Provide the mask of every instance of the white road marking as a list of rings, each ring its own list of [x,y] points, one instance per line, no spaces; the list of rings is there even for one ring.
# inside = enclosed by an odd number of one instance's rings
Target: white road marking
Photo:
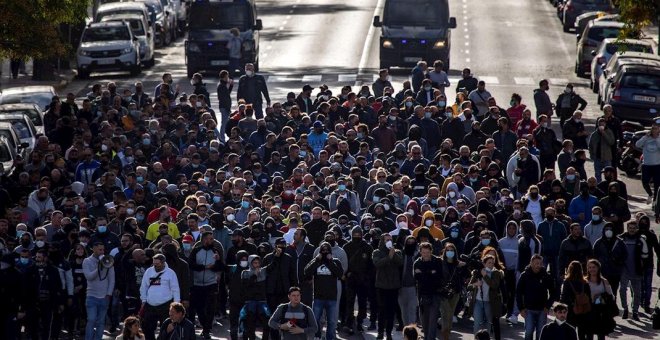
[[[269,78],[268,82],[274,82],[272,83],[279,82],[300,82],[302,78],[298,77],[285,75],[273,75]]]
[[[362,74],[365,73],[365,69],[367,65],[369,58],[370,51],[373,40],[377,31],[373,25],[370,25],[362,52],[358,68],[358,74]],[[376,7],[375,7],[373,16],[379,15],[382,11],[384,7],[385,0],[378,0]],[[357,79],[356,80],[355,86],[358,86]]]
[[[302,79],[302,82],[305,83],[317,83],[321,82],[322,78],[322,75],[304,75]]]
[[[484,81],[487,84],[499,84],[499,80],[498,77],[492,76],[478,76],[477,78],[480,80]]]
[[[519,85],[533,85],[535,82],[533,78],[529,77],[514,77],[514,82]]]
[[[550,85],[553,86],[564,86],[569,83],[569,80],[565,78],[550,78],[549,81]]]
[[[344,82],[355,82],[357,78],[357,74],[339,74],[338,77],[338,81],[343,83]]]

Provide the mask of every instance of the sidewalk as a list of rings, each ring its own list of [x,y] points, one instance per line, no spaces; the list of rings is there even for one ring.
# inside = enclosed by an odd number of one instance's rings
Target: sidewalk
[[[645,38],[653,40],[655,46],[654,47],[656,51],[657,54],[660,54],[660,52],[658,48],[660,44],[659,40],[659,28],[658,24],[652,24],[654,25],[650,26],[643,30],[643,34],[645,35]]]
[[[6,88],[22,86],[41,85],[52,85],[58,93],[64,89],[75,77],[73,70],[62,70],[62,73],[56,75],[56,80],[48,81],[35,81],[31,79],[32,71],[32,62],[26,62],[25,70],[28,75],[19,74],[17,79],[12,79],[10,69],[9,60],[0,60],[0,91]]]

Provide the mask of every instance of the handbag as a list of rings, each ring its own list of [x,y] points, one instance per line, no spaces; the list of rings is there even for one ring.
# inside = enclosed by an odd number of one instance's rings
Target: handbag
[[[574,293],[575,299],[575,303],[573,306],[573,313],[576,315],[581,315],[589,313],[591,310],[591,304],[590,297],[584,292],[584,286],[582,290],[579,294],[574,288],[573,283],[569,283]]]
[[[442,298],[449,299],[451,299],[456,293],[452,285],[453,278],[457,268],[454,268],[454,269],[450,278],[446,284],[440,289],[439,294]]]

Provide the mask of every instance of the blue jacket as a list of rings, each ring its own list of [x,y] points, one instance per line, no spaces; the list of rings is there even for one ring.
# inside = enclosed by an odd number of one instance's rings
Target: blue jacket
[[[561,222],[556,219],[551,222],[545,220],[539,224],[537,233],[542,237],[542,254],[545,258],[549,256],[554,257],[558,256],[562,241],[567,238],[568,234],[566,226]]]
[[[594,196],[590,195],[586,201],[582,196],[577,196],[572,199],[568,208],[569,215],[574,222],[579,222],[583,229],[585,225],[591,221],[592,215],[592,208],[598,204],[598,199]],[[580,213],[584,213],[584,221],[579,221],[578,217]]]
[[[312,147],[313,148],[315,157],[318,156],[319,152],[323,149],[328,138],[328,134],[325,132],[318,134],[314,131],[310,131],[308,135],[308,145]]]

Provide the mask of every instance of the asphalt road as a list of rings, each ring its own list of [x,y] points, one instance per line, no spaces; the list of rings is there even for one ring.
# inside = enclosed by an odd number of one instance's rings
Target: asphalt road
[[[453,84],[446,93],[453,93],[461,68],[470,67],[475,76],[486,81],[487,88],[504,107],[513,92],[519,93],[527,105],[533,105],[532,94],[541,78],[550,79],[550,97],[556,98],[568,82],[574,83],[576,92],[589,102],[583,118],[592,130],[596,118],[601,114],[596,102],[596,97],[588,87],[588,79],[577,78],[572,71],[575,61],[575,35],[563,33],[552,6],[545,0],[451,0],[450,5],[451,15],[457,17],[458,27],[452,33],[452,45],[450,79]],[[296,0],[258,0],[258,11],[264,25],[262,33],[260,62],[262,74],[266,76],[272,101],[283,100],[288,92],[300,92],[303,85],[308,83],[314,87],[326,83],[336,94],[343,85],[371,84],[378,69],[378,29],[371,27],[373,15],[382,11],[383,0],[318,0],[311,2]],[[135,78],[120,74],[93,75],[89,80],[74,80],[66,90],[82,96],[88,92],[93,84],[115,81],[120,89],[139,80],[145,84],[145,89],[154,89],[164,72],[172,72],[175,84],[180,84],[183,92],[192,92],[184,64],[183,38],[179,38],[172,46],[157,51],[156,65]],[[657,340],[660,336],[652,331],[648,317],[643,317],[641,322],[617,319],[619,326],[611,338],[624,339],[641,338]],[[644,202],[646,197],[638,178],[631,178],[621,175],[631,195],[630,204],[633,211],[650,211],[650,206]],[[472,339],[472,321],[462,321],[456,326],[451,338]],[[502,322],[503,339],[522,339],[523,325],[511,326]],[[393,70],[392,81],[397,91],[408,76],[410,70]],[[213,103],[218,106],[214,91],[218,78],[208,74],[205,78]],[[228,338],[226,319],[214,327],[214,338]],[[375,333],[365,333],[365,338],[375,338]],[[589,162],[587,172],[593,175],[593,168]],[[657,288],[660,283],[656,276],[653,283]],[[395,339],[401,339],[400,333],[395,333]],[[340,338],[356,338],[340,334]],[[652,226],[658,233],[658,225]]]

